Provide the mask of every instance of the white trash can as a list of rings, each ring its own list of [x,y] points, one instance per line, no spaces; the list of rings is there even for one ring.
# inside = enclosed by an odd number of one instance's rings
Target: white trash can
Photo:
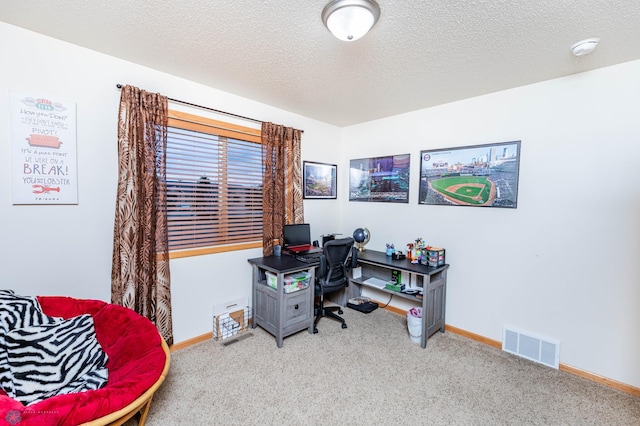
[[[422,307],[415,307],[410,309],[407,313],[407,324],[410,337],[413,342],[419,343],[421,342],[422,328]]]

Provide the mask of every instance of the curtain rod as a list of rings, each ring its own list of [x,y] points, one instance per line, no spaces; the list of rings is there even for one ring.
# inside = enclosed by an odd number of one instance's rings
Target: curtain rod
[[[243,116],[228,112],[219,110],[204,106],[184,101],[168,97],[168,100],[185,105],[207,110],[226,115],[258,123],[262,123],[262,121],[257,119],[252,118]],[[117,82],[116,86],[118,89],[122,89],[123,85]],[[300,131],[304,134],[304,129]]]

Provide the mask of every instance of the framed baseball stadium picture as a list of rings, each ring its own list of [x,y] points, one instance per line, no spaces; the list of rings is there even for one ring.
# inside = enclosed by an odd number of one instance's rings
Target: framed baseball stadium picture
[[[419,204],[436,205],[517,208],[518,185],[521,141],[508,141],[499,143],[421,151],[419,195]]]
[[[305,161],[303,163],[303,177],[304,183],[303,194],[303,198],[308,199],[337,199],[337,166],[333,164],[328,164]]]

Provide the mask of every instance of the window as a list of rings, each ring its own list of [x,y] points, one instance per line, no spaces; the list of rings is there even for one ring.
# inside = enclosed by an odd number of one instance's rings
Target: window
[[[262,246],[262,147],[260,143],[260,129],[254,129],[171,110],[168,127],[166,170],[167,188],[167,208],[169,247],[172,257],[177,257]]]

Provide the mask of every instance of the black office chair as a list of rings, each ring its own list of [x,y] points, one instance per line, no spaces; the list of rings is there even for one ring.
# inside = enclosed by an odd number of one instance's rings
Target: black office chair
[[[314,307],[315,319],[313,332],[317,333],[317,324],[322,317],[331,317],[341,322],[343,329],[348,327],[343,318],[334,313],[336,311],[341,315],[343,312],[340,306],[324,307],[324,296],[344,288],[348,285],[348,272],[357,259],[357,251],[353,245],[355,240],[352,238],[344,238],[328,241],[323,247],[323,254],[321,255],[315,285],[315,295],[319,297],[319,304]]]

